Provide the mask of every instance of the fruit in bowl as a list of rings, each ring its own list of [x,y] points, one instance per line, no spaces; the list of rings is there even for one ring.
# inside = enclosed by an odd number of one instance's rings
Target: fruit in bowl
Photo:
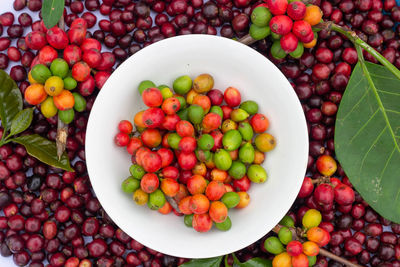
[[[122,230],[146,246],[166,254],[188,258],[207,258],[226,254],[239,250],[261,238],[279,222],[289,209],[299,192],[306,171],[308,144],[307,129],[303,111],[295,92],[283,74],[265,57],[248,47],[235,41],[215,36],[192,35],[170,38],[153,44],[134,54],[115,70],[101,89],[91,110],[86,133],[86,158],[89,177],[95,192],[105,211]],[[116,149],[115,136],[120,132],[116,124],[126,120],[135,125],[143,123],[144,110],[162,109],[157,114],[170,118],[182,115],[180,110],[175,111],[177,103],[174,97],[182,101],[181,97],[173,94],[186,95],[190,99],[195,99],[194,88],[197,81],[201,82],[198,93],[198,107],[189,103],[188,118],[182,126],[192,126],[195,132],[199,131],[194,125],[203,126],[202,120],[195,116],[199,111],[204,113],[203,102],[206,96],[212,101],[223,101],[224,97],[212,89],[220,89],[221,93],[230,86],[237,88],[241,96],[239,102],[235,99],[221,106],[234,105],[237,110],[242,102],[242,109],[251,110],[253,105],[246,101],[255,101],[259,107],[257,113],[266,115],[269,122],[267,133],[277,138],[277,146],[266,154],[267,158],[259,165],[268,172],[268,178],[264,184],[257,185],[246,180],[234,180],[224,189],[235,191],[232,187],[250,187],[247,192],[252,201],[244,209],[228,208],[238,198],[229,194],[218,200],[227,207],[232,226],[226,233],[213,226],[210,231],[200,234],[187,225],[194,225],[189,216],[183,218],[184,223],[179,223],[176,217],[162,214],[147,207],[147,193],[142,190],[135,194],[136,200],[146,206],[135,205],[132,194],[124,194],[121,190],[121,183],[129,174],[128,170],[134,164],[126,152],[134,150],[145,139],[148,147],[161,146],[157,154],[170,155],[165,149],[177,150],[181,137],[178,133],[171,133],[168,138],[159,129],[151,128],[136,134],[136,138],[125,138],[125,142],[135,140],[125,149]],[[153,89],[148,94],[157,94],[151,101],[162,101],[161,107],[147,107],[140,92],[159,86],[162,97]],[[229,131],[235,125],[229,115],[230,123],[221,124],[220,134],[213,136],[216,132],[207,128],[202,135],[208,134],[222,141],[225,129]],[[179,167],[179,159],[175,165],[162,169],[162,175],[175,178]],[[218,168],[209,173],[222,182],[230,171]],[[159,179],[158,189],[162,192],[161,187],[173,195],[174,182],[169,181],[163,184]],[[209,152],[208,136],[200,139],[196,136],[196,145]],[[183,170],[179,172],[178,184],[194,175],[190,170]],[[218,118],[218,109],[214,103],[206,114],[212,118]],[[192,138],[185,138],[186,145],[181,148],[190,150],[194,142]],[[262,161],[262,151],[253,153],[255,160]],[[119,127],[130,132],[130,126],[125,122]],[[162,147],[163,143],[171,143],[176,149]],[[183,91],[190,78],[192,84],[187,92]],[[154,134],[157,129],[163,137],[160,145],[158,135]],[[157,117],[152,117],[151,123],[159,124]],[[214,83],[211,87],[211,78],[204,73],[212,74]],[[224,114],[230,110],[226,107],[221,107]],[[225,141],[227,148],[236,145]],[[242,130],[241,138],[249,138]],[[253,123],[254,136],[258,130]],[[201,177],[192,180],[204,182]],[[204,173],[203,167],[195,170]],[[146,154],[146,149],[141,150],[140,154]],[[244,115],[236,112],[234,117]],[[238,134],[232,134],[232,138],[237,138]],[[174,119],[167,122],[174,125]],[[208,157],[206,152],[200,157]],[[168,209],[160,210],[166,214]],[[195,161],[198,161],[195,149]]]
[[[119,131],[114,139],[117,146],[125,147],[131,156],[130,176],[122,182],[122,190],[131,195],[136,204],[144,205],[163,214],[168,214],[172,211],[178,216],[185,215],[183,223],[199,232],[208,232],[215,223],[217,229],[224,231],[229,230],[232,224],[228,214],[228,208],[244,209],[250,202],[250,196],[247,192],[252,183],[264,183],[267,179],[267,172],[261,165],[264,161],[266,152],[273,150],[276,145],[275,137],[265,132],[269,127],[269,119],[258,111],[258,104],[251,100],[242,102],[240,91],[233,87],[229,87],[223,92],[214,88],[214,77],[209,74],[201,74],[193,80],[187,75],[178,77],[173,83],[173,91],[163,84],[157,88],[153,82],[144,81],[139,84],[138,89],[147,108],[136,113],[134,120],[136,131],[128,120],[121,121],[118,126]]]

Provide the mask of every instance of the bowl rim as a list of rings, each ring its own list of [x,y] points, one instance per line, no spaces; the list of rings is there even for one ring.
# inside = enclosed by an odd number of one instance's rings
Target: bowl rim
[[[280,74],[284,79],[288,89],[292,87],[287,79],[279,69],[266,57],[257,51],[248,46],[237,41],[219,36],[198,34],[191,34],[172,37],[162,40],[144,48],[132,55],[116,68],[111,75],[117,75],[134,62],[137,57],[152,50],[156,51],[159,46],[165,46],[166,44],[184,41],[194,42],[199,39],[207,39],[211,42],[218,42],[219,45],[224,42],[230,45],[237,45],[239,49],[247,49],[248,53],[258,57],[263,56],[266,62]],[[255,242],[272,230],[266,227],[250,240],[247,240],[248,244],[236,246],[232,252],[232,248],[208,255],[203,254],[199,255],[195,252],[189,255],[179,255],[176,249],[164,249],[156,248],[159,252],[173,256],[189,258],[205,258],[221,256],[237,251]],[[306,173],[308,158],[309,143],[307,125],[304,113],[299,100],[294,90],[291,90],[287,93],[297,98],[296,104],[293,108],[297,109],[296,113],[299,113],[299,118],[302,122],[297,134],[302,134],[304,138],[302,142],[301,150],[303,154],[302,159],[301,158],[304,171],[303,177]],[[89,151],[97,150],[89,138],[92,134],[92,125],[94,122],[93,115],[100,104],[99,101],[95,101],[91,110],[87,125],[86,134],[86,141],[85,146],[87,170],[90,181],[96,166],[96,162],[92,162]],[[111,207],[108,200],[102,195],[97,195],[96,192],[102,191],[96,183],[92,183],[93,189],[98,199],[104,209],[117,226],[129,235],[129,228],[124,225],[119,226],[114,220],[113,216],[115,208]],[[295,190],[292,190],[291,195],[287,197],[291,204],[284,208],[284,213],[286,213],[294,202],[301,187],[303,179],[298,179],[297,183],[293,186]],[[109,78],[103,86],[96,99],[106,90],[110,90],[109,85],[111,79]],[[147,241],[139,238],[131,237],[139,242],[148,247]],[[277,225],[282,218],[275,218],[273,225]]]

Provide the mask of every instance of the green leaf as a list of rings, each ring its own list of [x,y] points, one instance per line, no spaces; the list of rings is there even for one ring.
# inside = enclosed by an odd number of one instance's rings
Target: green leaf
[[[336,155],[346,174],[356,189],[372,208],[373,208],[383,217],[400,224],[400,181],[399,177],[400,167],[400,149],[399,145],[400,139],[400,80],[384,67],[379,65],[365,62],[366,75],[363,71],[361,63],[357,64],[353,72],[343,97],[338,111],[335,129],[335,147]],[[371,78],[371,83],[367,82],[368,72]]]
[[[10,135],[15,135],[24,131],[29,127],[32,121],[33,117],[33,108],[29,108],[27,109],[21,110],[14,118],[12,121],[10,133]]]
[[[43,0],[42,9],[41,11],[44,24],[49,29],[56,25],[60,19],[62,17],[65,3],[65,0]]]
[[[6,131],[10,129],[12,120],[22,109],[23,105],[21,93],[15,82],[11,78],[7,73],[0,69],[0,115],[1,123],[3,127]]]
[[[270,260],[265,259],[261,258],[253,258],[243,263],[240,262],[234,253],[233,252],[234,263],[234,267],[272,267],[272,261]]]
[[[228,255],[225,255],[224,260],[224,267],[232,267],[228,262]]]
[[[71,167],[66,153],[63,154],[60,160],[58,160],[56,146],[55,142],[50,141],[36,134],[31,135],[27,135],[14,138],[9,140],[18,143],[24,146],[27,150],[28,154],[36,158],[46,164],[51,166],[69,171],[75,171]]]
[[[182,267],[219,267],[221,263],[223,256],[219,256],[221,257],[210,258],[202,259],[193,259],[188,262],[187,262],[182,265],[179,266]]]

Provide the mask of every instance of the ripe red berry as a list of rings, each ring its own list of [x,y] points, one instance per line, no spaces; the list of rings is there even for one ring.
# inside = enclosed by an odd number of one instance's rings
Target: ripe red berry
[[[339,205],[349,205],[353,203],[355,199],[355,194],[352,188],[344,184],[339,184],[341,185],[336,186],[334,190],[335,200]]]
[[[289,33],[285,35],[280,39],[280,43],[282,48],[286,53],[290,53],[294,51],[297,47],[298,43],[298,40],[296,36],[292,33]]]
[[[128,134],[124,133],[118,133],[115,137],[115,142],[117,146],[121,146],[122,147],[128,145],[129,141],[129,137]]]
[[[118,127],[119,131],[123,133],[130,134],[132,132],[133,128],[132,124],[128,121],[127,120],[123,120],[119,123]]]
[[[288,34],[291,30],[293,25],[293,22],[288,16],[284,15],[277,15],[279,16],[275,16],[271,19],[269,24],[271,31],[275,33],[280,35],[284,35]]]
[[[287,13],[291,19],[292,18],[294,20],[300,20],[304,18],[306,11],[306,6],[303,2],[299,1],[295,1],[295,2],[290,3],[287,8]]]
[[[160,108],[150,108],[143,112],[143,121],[146,127],[150,128],[154,128],[159,127],[162,123],[165,116],[163,112]]]
[[[270,10],[273,15],[281,15],[285,14],[288,6],[288,1],[286,0],[267,0],[266,2]]]
[[[66,48],[69,42],[67,34],[61,29],[59,27],[55,26],[54,27],[48,30],[46,34],[46,38],[49,44],[53,47],[57,49],[61,50]]]
[[[315,188],[313,196],[315,201],[322,205],[328,205],[333,203],[334,197],[334,191],[331,185],[327,184],[322,184],[318,186]]]
[[[158,107],[162,105],[163,99],[162,95],[159,89],[155,88],[148,88],[142,92],[142,99],[145,105],[149,107]]]
[[[295,257],[301,254],[303,250],[303,247],[301,242],[297,241],[290,241],[287,245],[286,249],[288,254],[293,257]]]
[[[309,39],[311,33],[312,35],[311,42],[313,38],[313,37],[311,25],[307,22],[300,20],[301,21],[296,21],[294,22],[292,31],[297,38],[302,42],[308,43],[307,42],[307,41],[310,42]]]
[[[300,198],[304,198],[309,196],[312,192],[314,188],[314,186],[310,177],[305,177],[299,193],[298,196]]]

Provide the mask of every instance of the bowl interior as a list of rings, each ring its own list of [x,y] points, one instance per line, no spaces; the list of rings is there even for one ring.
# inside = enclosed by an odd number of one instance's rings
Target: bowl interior
[[[91,112],[86,134],[86,154],[88,170],[91,182],[98,198],[108,214],[120,228],[136,240],[153,249],[169,255],[190,258],[202,258],[218,256],[236,251],[256,241],[273,228],[289,209],[296,197],[305,174],[308,151],[308,138],[305,118],[299,101],[290,84],[281,72],[265,57],[247,46],[225,38],[205,35],[190,35],[171,38],[158,42],[138,52],[123,63],[110,77],[99,94]],[[143,80],[153,80],[157,85],[164,84],[171,85],[175,77],[187,74],[193,78],[202,73],[208,73],[214,76],[216,89],[224,90],[231,85],[238,88],[242,95],[242,100],[254,100],[259,104],[260,112],[266,115],[270,121],[269,133],[276,137],[277,143],[275,150],[266,154],[264,165],[269,177],[265,184],[252,184],[250,191],[251,204],[243,210],[229,210],[233,228],[226,232],[222,232],[215,229],[207,233],[198,233],[184,225],[183,218],[171,214],[167,216],[135,204],[131,196],[123,193],[120,188],[121,182],[129,175],[130,157],[126,150],[115,146],[113,140],[119,121],[125,119],[133,120],[135,113],[145,108],[136,86]]]

